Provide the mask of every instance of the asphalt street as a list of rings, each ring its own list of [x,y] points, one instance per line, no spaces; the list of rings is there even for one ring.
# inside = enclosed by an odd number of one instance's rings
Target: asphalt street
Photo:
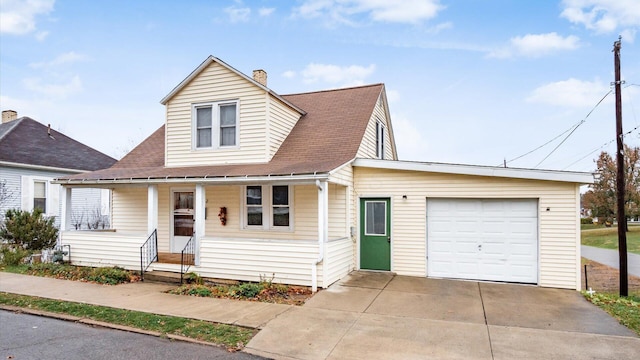
[[[0,359],[63,359],[68,360],[83,359],[205,359],[254,360],[263,358],[243,353],[231,353],[221,348],[177,341],[117,330],[93,327],[82,324],[38,316],[0,311]]]

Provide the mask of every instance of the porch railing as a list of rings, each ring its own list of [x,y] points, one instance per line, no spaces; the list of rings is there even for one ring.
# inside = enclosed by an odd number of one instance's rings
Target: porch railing
[[[158,260],[158,253],[157,232],[156,228],[151,234],[145,242],[140,248],[140,256],[141,276],[141,280],[144,281],[144,273],[153,262]]]
[[[181,269],[180,282],[182,285],[184,278],[184,274],[186,274],[190,267],[190,266],[195,264],[195,246],[194,237],[192,236],[187,242],[181,253]]]

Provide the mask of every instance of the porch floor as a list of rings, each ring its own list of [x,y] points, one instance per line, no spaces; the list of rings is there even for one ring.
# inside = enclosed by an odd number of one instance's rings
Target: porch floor
[[[181,254],[179,253],[175,253],[159,252],[158,255],[158,261],[156,262],[162,263],[177,264],[181,264]]]

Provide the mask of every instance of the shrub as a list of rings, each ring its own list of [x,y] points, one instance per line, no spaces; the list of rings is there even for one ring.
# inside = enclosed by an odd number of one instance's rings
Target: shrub
[[[87,280],[99,283],[104,284],[114,285],[122,283],[130,282],[131,278],[130,274],[127,270],[117,267],[105,267],[101,268],[96,268],[91,271],[87,278]]]
[[[54,217],[46,218],[44,217],[41,209],[36,208],[31,212],[15,209],[10,209],[6,211],[5,220],[0,229],[0,238],[5,239],[8,243],[27,250],[39,250],[51,248],[55,245],[58,234],[58,229],[54,226]]]
[[[258,284],[252,283],[244,283],[239,286],[238,287],[237,295],[240,297],[245,298],[253,298],[257,296],[263,288]]]
[[[0,247],[0,253],[2,257],[1,261],[2,265],[9,266],[13,266],[20,265],[26,257],[30,255],[29,251],[20,248],[5,246]]]
[[[581,224],[593,224],[593,218],[591,217],[587,217],[585,218],[581,218]]]
[[[204,282],[202,278],[197,273],[193,272],[188,272],[190,273],[186,273],[184,278],[188,285],[189,284],[193,284],[202,285]]]
[[[200,285],[196,285],[188,290],[187,294],[190,295],[202,297],[208,297],[212,295],[212,291],[208,287]]]

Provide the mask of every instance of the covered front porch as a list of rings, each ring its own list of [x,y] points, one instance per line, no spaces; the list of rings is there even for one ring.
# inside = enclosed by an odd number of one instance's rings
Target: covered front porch
[[[279,283],[316,287],[326,287],[354,269],[354,245],[351,224],[351,187],[323,179],[298,177],[294,179],[249,179],[245,182],[200,182],[114,183],[101,185],[112,189],[112,228],[104,231],[73,231],[69,223],[72,191],[80,185],[63,183],[62,191],[61,244],[71,246],[73,264],[91,266],[119,266],[133,270],[182,272],[193,271],[202,277],[246,281],[258,281],[267,278]]]

